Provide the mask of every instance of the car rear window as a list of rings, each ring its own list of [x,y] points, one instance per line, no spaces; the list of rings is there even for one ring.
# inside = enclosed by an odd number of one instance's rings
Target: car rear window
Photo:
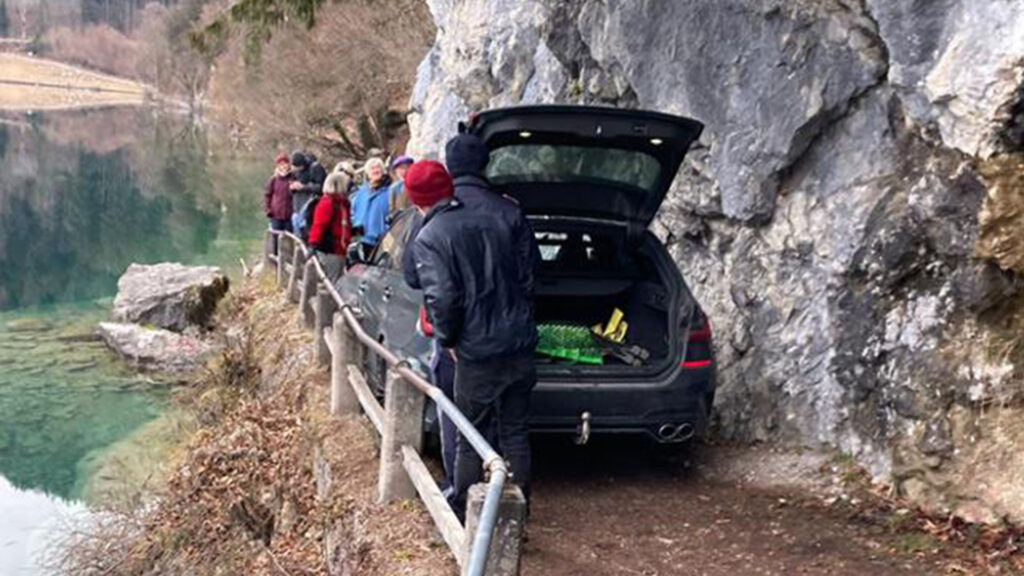
[[[662,168],[657,159],[641,151],[598,147],[540,144],[515,144],[492,150],[487,170],[488,178],[496,184],[533,183],[582,183],[622,185],[648,190],[657,183]]]

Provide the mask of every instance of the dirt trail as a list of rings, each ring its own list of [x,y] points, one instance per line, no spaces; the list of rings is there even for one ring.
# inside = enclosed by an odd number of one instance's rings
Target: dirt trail
[[[823,504],[819,458],[774,454],[764,449],[757,451],[706,447],[696,453],[694,466],[666,459],[642,444],[630,442],[605,442],[582,449],[542,440],[535,442],[537,479],[523,573],[527,576],[610,576],[614,575],[677,576],[773,575],[777,574],[902,576],[946,574],[949,559],[931,552],[917,554],[905,536],[861,520],[845,506]]]

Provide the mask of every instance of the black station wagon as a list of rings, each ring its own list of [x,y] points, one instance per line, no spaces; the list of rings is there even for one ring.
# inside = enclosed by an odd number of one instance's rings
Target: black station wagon
[[[605,338],[594,335],[590,361],[570,354],[538,352],[538,384],[533,394],[532,431],[575,434],[584,439],[592,433],[641,433],[663,443],[682,443],[705,432],[716,383],[711,325],[663,245],[648,229],[692,143],[699,137],[703,125],[690,119],[653,112],[581,106],[533,106],[491,110],[475,116],[463,129],[482,138],[491,152],[487,176],[496,190],[517,200],[533,225],[542,258],[537,284],[536,321],[546,335],[567,329],[577,334],[605,329],[618,309],[626,331]],[[401,264],[412,215],[399,214],[367,262],[352,266],[337,284],[344,298],[360,311],[363,328],[426,374],[431,342],[415,329],[422,294],[404,285]],[[370,385],[382,394],[385,366],[369,358],[366,372]]]

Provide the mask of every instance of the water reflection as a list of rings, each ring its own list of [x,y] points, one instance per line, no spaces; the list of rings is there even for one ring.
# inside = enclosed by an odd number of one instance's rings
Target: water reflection
[[[213,192],[207,165],[208,146],[202,133],[192,130],[175,130],[141,112],[135,115],[140,124],[126,133],[138,135],[135,142],[108,150],[110,145],[96,135],[106,132],[96,119],[113,113],[91,112],[36,120],[27,127],[0,126],[0,150],[5,168],[0,174],[0,310],[42,304],[90,299],[111,293],[122,270],[133,261],[180,260],[208,252],[218,233],[220,212],[208,204]],[[62,142],[77,133],[84,135],[80,142]],[[113,137],[122,140],[124,131]]]
[[[92,335],[94,324],[107,315],[118,277],[130,263],[168,261],[219,265],[236,271],[239,257],[251,255],[263,226],[259,192],[267,174],[264,166],[248,157],[226,151],[203,132],[145,109],[121,109],[0,118],[0,438],[0,557],[24,557],[31,538],[26,526],[40,526],[48,518],[45,505],[35,517],[25,499],[45,494],[63,501],[78,499],[106,449],[163,412],[166,390],[116,361]],[[21,529],[6,520],[19,513]],[[0,563],[0,574],[8,573],[8,565]]]

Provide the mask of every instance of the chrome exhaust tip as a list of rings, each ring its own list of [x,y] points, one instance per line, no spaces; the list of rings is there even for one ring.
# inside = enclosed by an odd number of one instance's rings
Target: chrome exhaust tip
[[[691,439],[695,433],[694,426],[690,423],[685,422],[678,424],[666,423],[661,425],[658,429],[657,434],[660,440],[667,442],[682,442]]]

